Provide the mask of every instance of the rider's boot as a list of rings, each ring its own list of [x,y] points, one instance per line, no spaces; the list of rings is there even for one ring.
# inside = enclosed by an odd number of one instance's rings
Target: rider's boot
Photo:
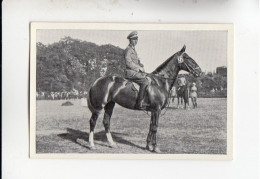
[[[144,98],[145,92],[147,85],[142,85],[144,86],[140,86],[139,92],[137,100],[135,107],[137,109],[141,109],[139,110],[145,109],[146,105],[142,104],[144,103]]]

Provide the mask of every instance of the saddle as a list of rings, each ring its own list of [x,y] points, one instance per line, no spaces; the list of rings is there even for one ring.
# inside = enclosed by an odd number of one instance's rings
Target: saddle
[[[139,84],[138,84],[130,79],[126,79],[127,81],[126,86],[131,86],[131,88],[134,92],[138,92],[140,88]],[[149,83],[148,86],[151,84],[151,79],[148,77],[145,78],[147,79]]]

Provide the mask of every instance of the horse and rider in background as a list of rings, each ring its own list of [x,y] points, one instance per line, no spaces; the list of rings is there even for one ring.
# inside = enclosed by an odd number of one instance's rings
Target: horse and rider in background
[[[184,102],[184,107],[185,109],[189,109],[190,108],[189,103],[189,98],[191,98],[193,106],[193,108],[197,108],[197,89],[196,84],[194,81],[191,86],[192,87],[188,87],[190,86],[188,82],[186,81],[185,77],[181,77],[177,79],[177,90],[176,94],[178,99],[178,103],[177,108],[180,108],[180,100],[183,109],[183,104]]]
[[[180,100],[181,102],[182,107],[180,108],[183,108],[183,104],[184,102],[184,107],[185,109],[189,109],[189,89],[188,84],[185,77],[181,77],[177,79],[177,95],[178,103],[177,107],[179,110],[180,106]]]

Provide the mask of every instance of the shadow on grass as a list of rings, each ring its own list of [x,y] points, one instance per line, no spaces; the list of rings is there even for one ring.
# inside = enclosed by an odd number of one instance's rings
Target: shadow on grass
[[[80,143],[76,141],[79,139],[80,139],[86,142],[88,142],[89,137],[89,133],[80,131],[81,130],[70,129],[72,128],[67,128],[67,133],[58,134],[58,136],[62,138],[62,139],[69,140],[77,144],[87,148],[90,149],[90,147],[89,147]],[[145,150],[145,147],[140,146],[133,143],[122,138],[124,137],[121,136],[128,136],[128,134],[121,133],[111,132],[113,139],[116,143],[132,146]],[[106,137],[105,131],[101,131],[99,132],[94,134],[94,137],[95,141],[106,142],[107,142]],[[108,145],[97,144],[97,145],[106,146]]]
[[[178,108],[173,106],[170,106],[166,107],[166,109],[178,109]]]

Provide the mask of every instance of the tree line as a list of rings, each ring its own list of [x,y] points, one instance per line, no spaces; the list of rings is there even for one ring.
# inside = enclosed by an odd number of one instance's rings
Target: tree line
[[[71,38],[72,37],[66,37],[57,42],[47,45],[45,45],[39,42],[37,44],[36,87],[38,92],[42,91],[47,92],[57,92],[77,90],[80,91],[88,91],[90,86],[99,76],[112,75],[124,76],[124,50],[111,44],[103,45],[97,45],[94,43]],[[181,76],[185,76],[185,77],[189,83],[196,82],[199,92],[205,96],[207,94],[212,94],[213,89],[215,94],[220,91],[224,93],[227,87],[227,78],[217,74],[207,73],[198,78],[195,78],[191,75],[186,74]]]

